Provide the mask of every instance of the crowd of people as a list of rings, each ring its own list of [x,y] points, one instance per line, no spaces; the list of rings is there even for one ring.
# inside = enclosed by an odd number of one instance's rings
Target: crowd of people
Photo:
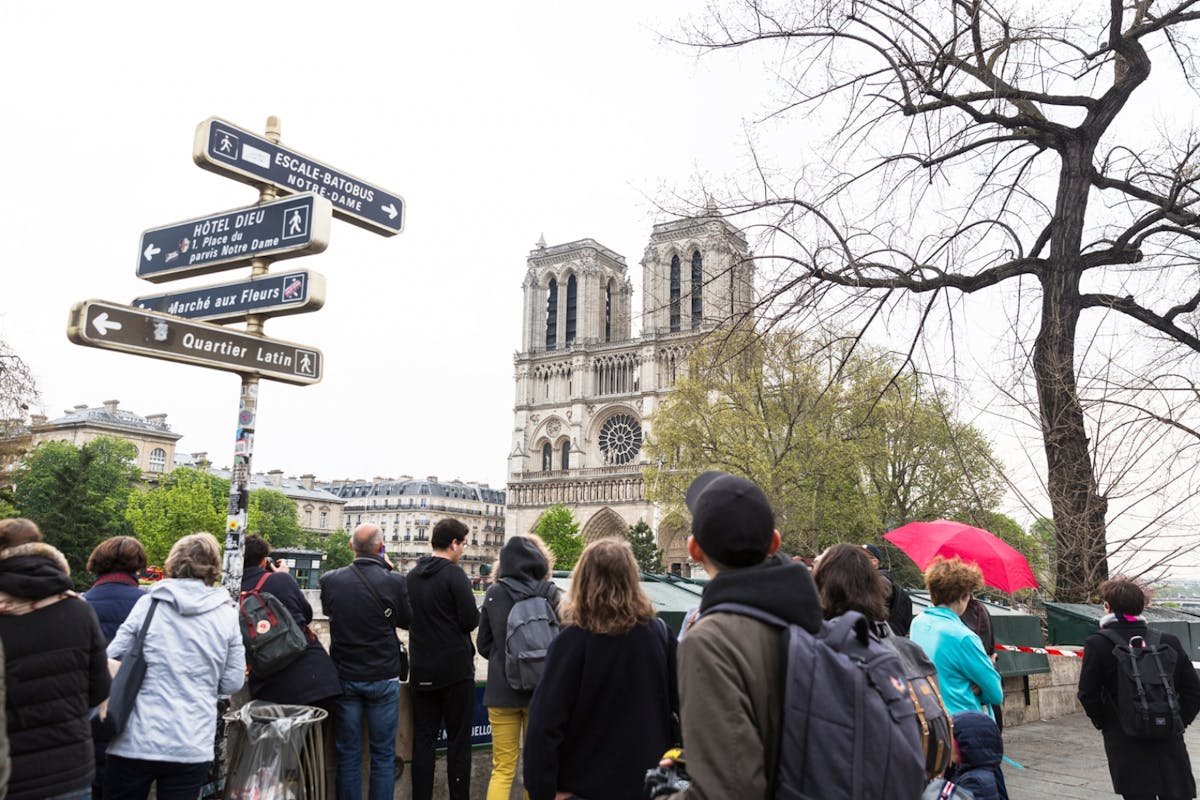
[[[284,667],[265,675],[248,666],[240,611],[220,583],[222,558],[217,540],[206,532],[183,537],[170,550],[162,579],[145,592],[136,577],[146,566],[146,552],[136,538],[114,537],[97,546],[86,566],[97,578],[85,595],[75,594],[67,561],[29,520],[0,520],[0,635],[5,721],[0,727],[0,785],[13,800],[149,797],[195,800],[212,777],[218,699],[245,687],[254,700],[321,707],[330,714],[338,798],[391,799],[397,779],[396,743],[402,709],[412,708],[412,798],[432,800],[439,733],[443,732],[449,799],[469,797],[476,652],[488,661],[484,696],[494,745],[487,800],[508,799],[523,759],[522,783],[530,800],[589,800],[656,797],[690,800],[783,797],[794,781],[794,704],[796,638],[824,636],[837,620],[852,619],[864,640],[882,644],[933,681],[939,704],[953,724],[953,757],[919,766],[920,781],[896,780],[879,800],[915,800],[922,796],[1007,800],[999,708],[1004,700],[987,609],[974,599],[983,582],[979,567],[956,558],[934,560],[923,573],[932,605],[914,619],[907,594],[887,576],[875,545],[835,544],[808,566],[782,554],[771,506],[758,486],[738,476],[711,471],[698,477],[685,494],[692,521],[688,553],[711,576],[697,607],[677,636],[656,616],[628,541],[604,538],[585,547],[565,596],[550,578],[554,558],[537,535],[514,535],[505,544],[481,605],[459,565],[470,531],[456,519],[443,519],[432,530],[431,551],[404,576],[388,561],[380,528],[363,523],[352,534],[353,564],[322,576],[319,596],[329,623],[330,649],[310,631],[314,610],[283,562],[270,560],[270,544],[255,534],[245,539],[242,590],[273,595],[306,637]],[[1181,731],[1200,711],[1200,682],[1177,638],[1149,633],[1142,615],[1145,591],[1133,581],[1111,580],[1101,587],[1107,615],[1086,645],[1078,697],[1103,738],[1115,790],[1128,800],[1192,798],[1196,791]],[[1171,650],[1178,730],[1153,742],[1130,735],[1120,724],[1116,645],[1144,638]],[[120,661],[137,654],[146,669],[132,712],[117,725],[105,706]],[[408,650],[396,633],[408,629]]]

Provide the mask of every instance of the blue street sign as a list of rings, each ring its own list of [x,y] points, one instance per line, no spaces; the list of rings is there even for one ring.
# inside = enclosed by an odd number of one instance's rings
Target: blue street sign
[[[279,316],[318,310],[323,305],[325,297],[325,280],[319,273],[304,270],[284,274],[259,276],[245,281],[193,288],[182,292],[138,297],[131,302],[134,307],[157,311],[181,317],[216,322],[240,321],[250,314],[262,316]]]
[[[385,236],[402,232],[405,214],[404,201],[399,196],[274,143],[265,138],[217,118],[211,118],[198,125],[192,159],[201,167],[253,185],[268,184],[288,194],[309,191],[317,193],[333,203],[333,213],[340,218]]]
[[[295,196],[147,230],[140,237],[136,276],[155,283],[217,271],[248,263],[255,258],[287,258],[322,252],[327,247],[332,209],[330,202],[312,193]]]

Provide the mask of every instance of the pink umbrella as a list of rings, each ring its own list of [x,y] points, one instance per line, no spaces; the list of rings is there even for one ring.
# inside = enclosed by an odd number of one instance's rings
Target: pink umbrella
[[[958,555],[962,560],[976,563],[981,569],[985,584],[1010,593],[1025,588],[1036,588],[1038,584],[1026,559],[1022,554],[988,531],[958,522],[943,520],[925,522],[911,522],[884,534],[884,538],[893,543],[923,570],[938,555],[948,558]]]

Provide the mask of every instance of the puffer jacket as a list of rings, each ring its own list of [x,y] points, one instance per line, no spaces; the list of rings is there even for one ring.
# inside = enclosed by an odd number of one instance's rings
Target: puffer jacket
[[[487,708],[522,708],[528,706],[533,693],[516,690],[509,685],[505,672],[507,625],[508,616],[515,603],[513,592],[505,583],[515,581],[532,596],[545,596],[557,613],[559,609],[559,591],[556,585],[546,580],[549,571],[546,560],[532,540],[523,536],[514,536],[501,548],[497,582],[488,589],[481,610],[476,642],[479,653],[488,659],[488,671],[483,703]]]
[[[110,682],[103,637],[94,610],[70,590],[72,584],[66,559],[54,548],[38,541],[0,551],[0,639],[3,643],[6,688],[5,709],[12,764],[7,796],[16,800],[36,800],[87,788],[92,780],[94,764],[89,709],[107,698]]]
[[[108,657],[120,660],[131,648],[153,601],[158,605],[149,627],[143,648],[148,668],[133,711],[124,731],[111,741],[107,753],[127,758],[193,764],[213,760],[218,696],[231,694],[242,687],[245,675],[245,656],[235,608],[228,593],[220,586],[206,586],[201,580],[171,578],[160,581],[135,606],[108,648]]]
[[[955,739],[961,758],[961,763],[952,766],[946,776],[959,786],[970,791],[976,800],[1009,800],[1001,767],[1003,756],[1003,743],[1000,730],[992,718],[982,712],[966,711],[953,714],[953,723]]]

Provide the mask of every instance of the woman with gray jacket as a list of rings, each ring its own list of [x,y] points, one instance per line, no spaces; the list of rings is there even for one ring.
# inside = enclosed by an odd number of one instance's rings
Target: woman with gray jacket
[[[240,690],[245,677],[245,657],[236,610],[227,592],[219,585],[221,562],[219,546],[212,534],[198,533],[181,538],[172,548],[165,563],[166,578],[154,585],[150,592],[135,605],[108,648],[109,658],[120,659],[128,652],[153,605],[155,609],[143,644],[147,671],[125,730],[109,744],[104,789],[105,800],[145,800],[153,783],[159,800],[196,800],[206,780],[213,760],[218,697]]]

